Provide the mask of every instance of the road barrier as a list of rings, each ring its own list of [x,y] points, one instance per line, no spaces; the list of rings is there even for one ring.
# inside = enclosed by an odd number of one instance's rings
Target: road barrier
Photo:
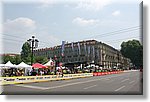
[[[0,77],[0,85],[14,84],[23,83],[39,82],[47,81],[60,80],[64,80],[76,78],[82,78],[94,76],[99,76],[113,74],[117,74],[122,72],[124,71],[114,71],[112,72],[102,72],[88,73],[72,74],[57,75],[53,75],[37,76],[28,76],[12,77]]]
[[[93,76],[99,76],[112,74],[118,74],[124,72],[122,71],[114,71],[112,72],[95,72],[94,71]]]
[[[93,73],[83,73],[79,74],[64,74],[63,76],[61,75],[52,75],[38,76],[28,76],[14,77],[1,77],[0,80],[0,85],[14,84],[23,83],[39,82],[46,81],[58,80],[62,80],[76,78],[80,78],[89,77],[93,76]]]

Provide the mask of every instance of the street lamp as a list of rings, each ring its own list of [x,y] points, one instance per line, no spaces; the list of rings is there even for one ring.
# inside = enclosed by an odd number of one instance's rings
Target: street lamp
[[[31,53],[31,66],[33,63],[33,49],[37,48],[38,46],[38,42],[39,42],[36,38],[35,40],[35,36],[32,36],[32,39],[29,39],[27,40],[30,45],[32,55]]]

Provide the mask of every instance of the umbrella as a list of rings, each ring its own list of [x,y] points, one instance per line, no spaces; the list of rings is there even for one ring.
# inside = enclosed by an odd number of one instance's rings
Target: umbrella
[[[32,65],[32,67],[37,68],[47,68],[47,67],[39,63],[36,63]]]

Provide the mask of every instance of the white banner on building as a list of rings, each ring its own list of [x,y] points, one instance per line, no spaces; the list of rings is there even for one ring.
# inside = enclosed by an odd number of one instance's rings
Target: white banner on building
[[[72,41],[71,45],[73,53],[74,51],[74,46]]]
[[[96,53],[97,52],[97,54],[96,54],[98,59],[100,58],[99,50],[97,49]]]
[[[87,55],[86,48],[86,43],[84,43],[84,45],[85,55]]]
[[[61,51],[61,55],[64,56],[65,43],[65,41],[62,41]]]
[[[81,55],[80,43],[78,41],[78,45],[79,55]]]
[[[71,45],[72,49],[72,55],[74,55],[74,45],[72,41]]]
[[[88,56],[90,56],[90,46],[88,46]]]
[[[93,58],[94,60],[95,56],[95,50],[94,46],[92,46]]]

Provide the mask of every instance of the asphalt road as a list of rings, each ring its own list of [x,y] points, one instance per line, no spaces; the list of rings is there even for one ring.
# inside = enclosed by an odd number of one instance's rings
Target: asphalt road
[[[143,94],[142,82],[141,77],[141,72],[137,71],[128,71],[130,72],[125,72],[120,74],[116,74],[101,76],[97,76],[86,78],[73,79],[69,80],[53,81],[36,83],[20,84],[11,85],[7,85],[3,86],[3,92],[2,94],[10,95],[19,94],[17,95],[24,94],[65,94],[69,95],[74,94],[88,94],[93,95],[98,94],[107,95],[129,95],[133,94],[134,95],[138,95]]]

